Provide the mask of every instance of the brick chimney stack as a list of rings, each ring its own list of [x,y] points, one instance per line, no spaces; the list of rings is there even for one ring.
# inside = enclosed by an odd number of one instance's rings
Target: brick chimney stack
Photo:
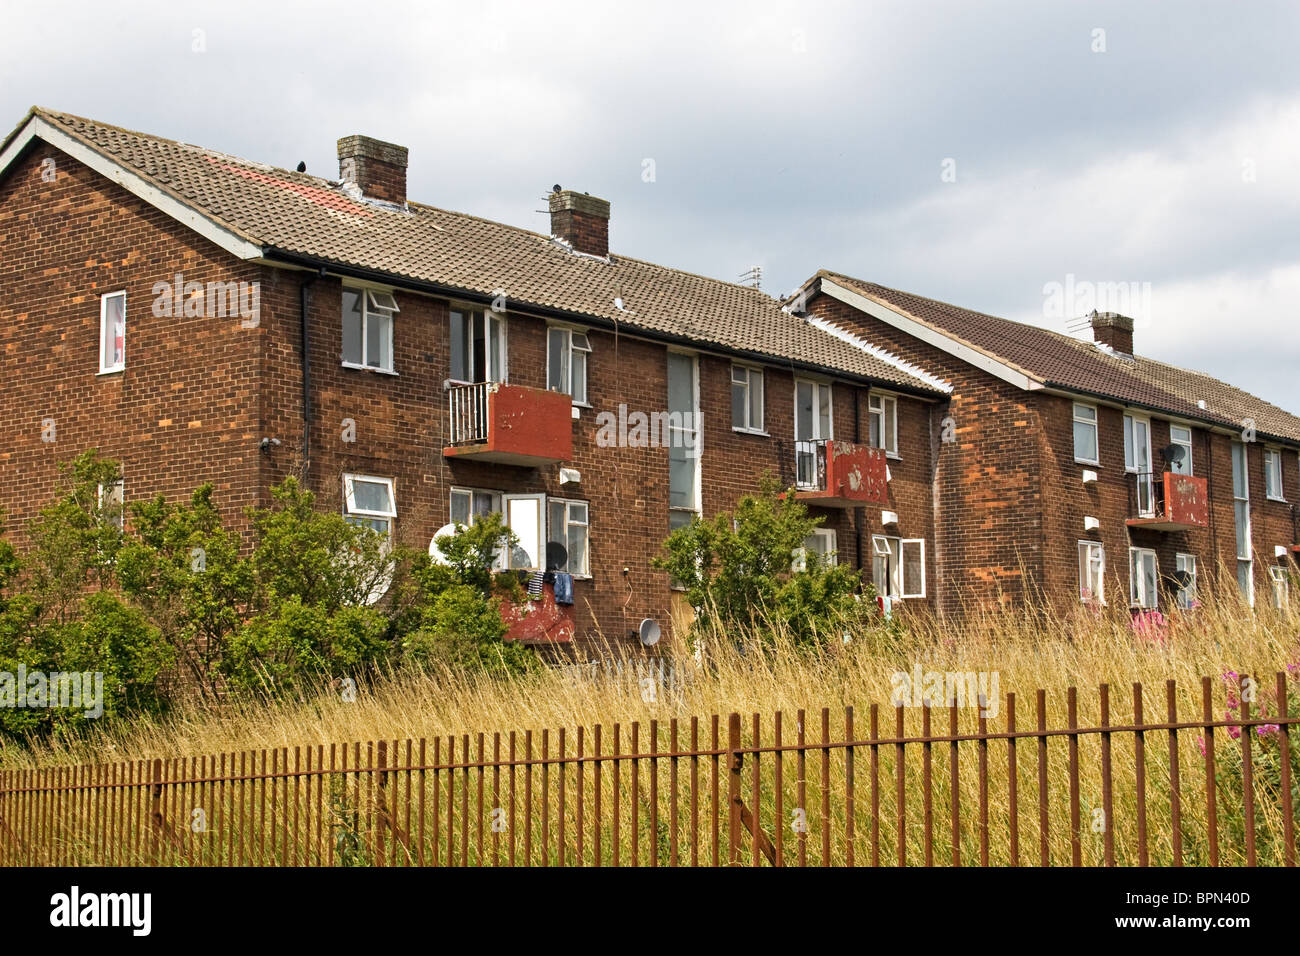
[[[337,144],[340,167],[340,178],[343,182],[356,184],[364,197],[404,205],[407,199],[406,188],[408,149],[404,147],[361,135],[351,135],[339,139]]]
[[[1116,352],[1127,355],[1133,355],[1133,341],[1134,319],[1114,312],[1094,312],[1090,315],[1094,341],[1106,345]]]
[[[597,256],[607,256],[609,251],[608,230],[610,215],[610,202],[571,190],[557,189],[550,194],[549,201],[552,235],[569,243],[577,251]]]

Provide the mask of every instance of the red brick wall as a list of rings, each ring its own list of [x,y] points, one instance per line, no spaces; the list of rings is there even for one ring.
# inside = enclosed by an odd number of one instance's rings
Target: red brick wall
[[[212,482],[226,520],[241,521],[244,508],[260,501],[259,458],[258,356],[270,330],[244,327],[241,318],[155,317],[153,285],[182,273],[186,281],[256,281],[259,273],[59,151],[37,141],[0,182],[0,288],[0,428],[7,440],[0,452],[0,504],[20,541],[27,521],[54,495],[58,464],[93,446],[122,463],[128,502],[160,495],[180,501],[202,482]],[[126,289],[125,371],[99,376],[100,294]],[[41,163],[46,157],[55,160],[55,180],[43,181]],[[42,441],[42,419],[55,420],[54,442]]]

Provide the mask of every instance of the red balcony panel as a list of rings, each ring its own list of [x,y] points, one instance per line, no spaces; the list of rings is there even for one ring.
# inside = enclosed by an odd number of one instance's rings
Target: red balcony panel
[[[796,497],[807,504],[825,507],[845,508],[888,503],[888,478],[886,454],[884,450],[846,441],[826,440],[812,443],[796,442],[797,453],[806,456],[798,465],[799,479],[796,486]]]
[[[567,394],[521,386],[497,383],[479,383],[452,387],[448,392],[449,414],[448,445],[443,449],[446,458],[467,458],[503,464],[536,467],[572,459],[572,400]]]
[[[502,603],[502,617],[509,629],[504,639],[532,644],[557,643],[567,643],[573,641],[575,630],[574,605],[560,605],[555,602],[553,585],[548,584],[543,587],[542,598],[536,601],[525,599],[516,604],[508,601]]]
[[[1127,526],[1164,531],[1183,531],[1191,529],[1208,527],[1208,497],[1207,482],[1205,478],[1166,472],[1155,477],[1152,488],[1151,514],[1139,514],[1127,520]]]

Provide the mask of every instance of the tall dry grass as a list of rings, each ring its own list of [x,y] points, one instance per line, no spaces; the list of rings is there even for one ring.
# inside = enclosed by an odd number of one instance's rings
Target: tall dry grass
[[[1215,717],[1227,713],[1225,671],[1256,675],[1263,690],[1272,691],[1275,673],[1300,660],[1300,619],[1264,606],[1251,612],[1231,598],[1207,601],[1193,614],[1172,616],[1162,640],[1136,634],[1122,608],[1099,614],[1080,608],[1063,615],[1042,607],[973,613],[957,626],[918,616],[899,635],[863,631],[812,649],[794,645],[776,621],[760,635],[702,634],[697,655],[681,648],[668,651],[684,683],[648,693],[635,675],[597,681],[562,668],[511,680],[486,680],[451,672],[385,673],[363,683],[352,702],[328,685],[299,700],[231,702],[217,711],[186,703],[164,717],[98,725],[79,738],[3,746],[0,763],[6,769],[226,753],[380,740],[432,740],[467,734],[494,733],[554,731],[602,725],[607,753],[614,723],[621,724],[624,751],[635,722],[642,752],[649,749],[649,721],[657,721],[660,751],[667,749],[669,722],[676,718],[683,748],[691,716],[700,718],[701,748],[709,747],[710,716],[740,712],[747,746],[758,713],[762,745],[772,743],[773,715],[782,711],[785,744],[796,735],[797,711],[804,710],[807,740],[819,743],[825,707],[833,740],[844,740],[846,707],[855,708],[855,738],[866,738],[871,704],[878,705],[881,737],[894,733],[893,675],[903,670],[982,672],[997,675],[998,713],[987,720],[989,731],[1005,730],[1008,692],[1017,695],[1017,728],[1033,728],[1035,691],[1046,689],[1046,726],[1066,727],[1066,688],[1078,687],[1079,726],[1098,724],[1098,685],[1110,684],[1110,724],[1133,722],[1133,685],[1140,682],[1146,722],[1166,718],[1166,681],[1174,680],[1180,719],[1202,716],[1201,677],[1213,677]],[[820,862],[825,832],[833,865],[848,862],[846,761],[842,749],[827,756],[828,792],[822,794],[822,751],[807,753],[800,807],[798,757],[782,757],[781,819],[777,819],[773,755],[760,756],[760,822],[771,839],[780,831],[787,861]],[[1084,864],[1102,863],[1107,829],[1120,864],[1138,862],[1138,825],[1135,742],[1130,733],[1111,739],[1113,812],[1098,830],[1097,812],[1104,804],[1099,736],[1078,740],[1080,852]],[[1021,740],[1017,756],[1019,863],[1036,863],[1044,844],[1050,864],[1068,864],[1073,856],[1068,741],[1056,736],[1047,743],[1047,792],[1039,793],[1036,741]],[[978,825],[980,751],[972,742],[958,746],[959,854],[964,863],[979,862],[984,837],[992,864],[1010,863],[1007,744],[992,740],[987,749],[988,831]],[[949,744],[932,745],[927,787],[924,747],[906,750],[904,848],[908,863],[947,862],[951,856]],[[898,858],[895,748],[878,748],[878,813],[873,816],[868,748],[855,748],[852,856],[857,863]],[[1209,863],[1206,779],[1198,732],[1181,731],[1178,740],[1183,860],[1191,865]],[[1146,734],[1145,778],[1147,842],[1151,863],[1172,863],[1174,841],[1167,733]],[[1220,863],[1246,862],[1241,788],[1233,772],[1241,745],[1220,730],[1215,736],[1221,778],[1217,790]],[[623,860],[630,858],[630,840],[667,860],[673,835],[664,833],[673,791],[661,760],[659,833],[648,833],[647,764],[635,794],[626,769],[619,785],[624,815],[635,802],[643,815],[636,832],[625,819],[620,836]],[[1266,767],[1254,779],[1259,863],[1283,862],[1281,802]],[[689,794],[684,768],[678,783],[680,853],[692,845],[708,859],[712,808],[706,759],[698,798],[702,824],[694,834],[684,816]],[[907,735],[920,734],[925,708],[902,708]],[[979,707],[959,710],[960,733],[977,730]],[[944,708],[930,713],[933,733],[946,733],[949,713]],[[612,838],[605,821],[602,862],[610,862]],[[801,835],[793,824],[795,809],[802,810],[809,828]],[[1046,833],[1038,829],[1040,799],[1050,819]],[[565,813],[571,827],[576,794],[570,790]],[[582,852],[593,863],[590,839]]]

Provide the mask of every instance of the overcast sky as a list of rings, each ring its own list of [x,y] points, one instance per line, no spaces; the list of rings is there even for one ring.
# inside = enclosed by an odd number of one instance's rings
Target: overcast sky
[[[304,159],[310,172],[337,178],[336,138],[360,132],[410,147],[410,198],[547,232],[544,196],[554,182],[610,199],[612,250],[727,280],[761,265],[765,290],[785,294],[822,266],[1004,317],[1064,328],[1070,315],[1091,308],[1092,292],[1129,293],[1117,310],[1137,314],[1136,351],[1218,375],[1300,414],[1300,3],[764,3],[319,3],[115,3],[5,5],[0,41],[0,121],[12,128],[33,103],[291,168]],[[1074,297],[1045,295],[1070,282]]]

